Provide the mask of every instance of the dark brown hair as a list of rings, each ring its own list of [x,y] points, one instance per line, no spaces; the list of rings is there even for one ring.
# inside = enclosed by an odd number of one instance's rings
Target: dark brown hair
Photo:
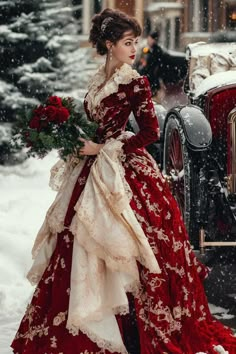
[[[98,54],[102,55],[106,54],[108,50],[107,50],[105,42],[108,40],[115,44],[118,41],[123,38],[124,33],[128,31],[132,32],[135,37],[140,36],[142,32],[142,28],[136,19],[127,15],[127,14],[118,10],[114,10],[107,8],[100,13],[95,15],[92,19],[92,26],[90,32],[89,40],[96,49]]]

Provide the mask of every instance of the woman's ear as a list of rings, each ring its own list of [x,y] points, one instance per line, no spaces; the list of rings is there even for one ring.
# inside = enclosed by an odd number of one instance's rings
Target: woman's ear
[[[111,41],[107,40],[106,40],[105,44],[107,49],[110,50],[113,44]]]

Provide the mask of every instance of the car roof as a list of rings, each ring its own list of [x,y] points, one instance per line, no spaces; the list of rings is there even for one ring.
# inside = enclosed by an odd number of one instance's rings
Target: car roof
[[[234,42],[221,43],[216,43],[196,42],[198,43],[189,44],[186,51],[187,59],[191,59],[192,57],[205,56],[216,53],[221,53],[230,54],[236,52],[236,43]]]
[[[190,44],[187,49],[186,56],[189,61],[188,90],[194,98],[215,87],[236,83],[236,43],[213,43],[197,42],[199,43]]]

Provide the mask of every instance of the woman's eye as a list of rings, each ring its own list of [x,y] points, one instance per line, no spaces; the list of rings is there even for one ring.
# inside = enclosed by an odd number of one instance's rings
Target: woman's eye
[[[130,45],[132,43],[130,42],[126,42],[126,45]]]

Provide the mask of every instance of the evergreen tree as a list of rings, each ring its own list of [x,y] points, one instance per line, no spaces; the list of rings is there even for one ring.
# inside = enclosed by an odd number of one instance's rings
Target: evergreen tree
[[[79,58],[78,47],[79,49],[78,26],[74,15],[74,10],[70,1],[60,0],[17,0],[13,1],[0,1],[0,50],[1,54],[0,59],[0,122],[14,122],[18,111],[37,104],[44,100],[47,96],[56,92],[66,92],[71,90],[71,81],[75,80],[71,68],[74,64],[75,59],[80,62],[76,65],[82,64]],[[0,129],[0,164],[6,158],[1,156],[1,135],[2,129]],[[78,87],[82,84],[78,81]],[[4,145],[4,151],[6,154],[6,148]]]

